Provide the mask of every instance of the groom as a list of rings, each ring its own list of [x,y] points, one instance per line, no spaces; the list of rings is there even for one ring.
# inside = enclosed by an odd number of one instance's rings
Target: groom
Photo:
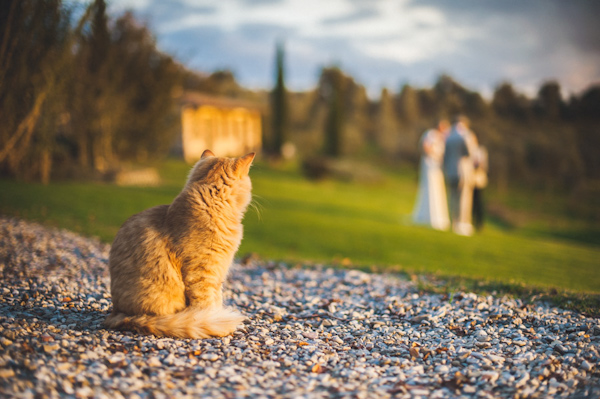
[[[473,178],[473,167],[468,146],[471,133],[468,128],[468,119],[460,114],[455,119],[450,133],[446,140],[443,164],[444,172],[449,193],[449,205],[453,231],[457,234],[468,236],[472,235],[473,229],[471,222],[472,196],[473,188],[472,182]]]

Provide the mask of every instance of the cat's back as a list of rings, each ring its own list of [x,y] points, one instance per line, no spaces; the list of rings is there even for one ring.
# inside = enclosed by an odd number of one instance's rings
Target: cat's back
[[[133,256],[141,255],[150,249],[159,249],[157,248],[150,248],[161,244],[166,238],[164,223],[169,205],[160,205],[143,211],[130,217],[120,228],[111,247],[109,258],[109,266],[117,263],[123,258],[129,258]]]
[[[185,304],[184,288],[178,265],[171,250],[170,239],[165,229],[164,222],[168,207],[164,205],[148,209],[129,218],[122,226],[118,232],[111,248],[109,256],[109,270],[111,277],[111,293],[114,312],[130,315],[143,314],[152,314],[159,315],[172,314],[184,308]]]

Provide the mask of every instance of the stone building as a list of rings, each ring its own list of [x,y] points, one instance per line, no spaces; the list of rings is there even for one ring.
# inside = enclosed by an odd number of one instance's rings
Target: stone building
[[[214,97],[196,93],[186,93],[182,99],[182,109],[181,113],[182,121],[181,151],[186,162],[192,163],[198,160],[205,149],[209,149],[218,156],[239,156],[251,152],[259,152],[262,147],[262,132],[261,113],[259,107],[242,101],[219,97]]]

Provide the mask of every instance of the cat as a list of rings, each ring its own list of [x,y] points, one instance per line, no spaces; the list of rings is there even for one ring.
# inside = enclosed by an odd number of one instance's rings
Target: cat
[[[112,329],[129,330],[144,334],[194,339],[229,335],[245,319],[239,312],[223,307],[222,286],[243,236],[242,218],[251,200],[252,185],[248,173],[255,154],[251,153],[239,158],[220,158],[207,149],[190,172],[184,188],[171,204],[153,207],[131,217],[121,226],[112,245],[109,256],[109,265],[113,311],[106,319],[105,326]]]

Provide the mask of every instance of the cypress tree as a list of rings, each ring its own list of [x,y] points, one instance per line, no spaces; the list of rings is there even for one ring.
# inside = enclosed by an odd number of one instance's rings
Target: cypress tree
[[[273,133],[272,146],[271,150],[274,155],[281,156],[282,147],[288,138],[287,123],[288,121],[286,91],[284,80],[284,53],[283,44],[278,43],[276,47],[276,84],[271,97],[272,119],[272,125]]]
[[[341,141],[343,133],[344,115],[344,102],[342,96],[342,73],[336,68],[331,71],[329,85],[330,83],[329,98],[329,109],[325,129],[325,138],[324,153],[329,156],[334,157],[341,155]]]

